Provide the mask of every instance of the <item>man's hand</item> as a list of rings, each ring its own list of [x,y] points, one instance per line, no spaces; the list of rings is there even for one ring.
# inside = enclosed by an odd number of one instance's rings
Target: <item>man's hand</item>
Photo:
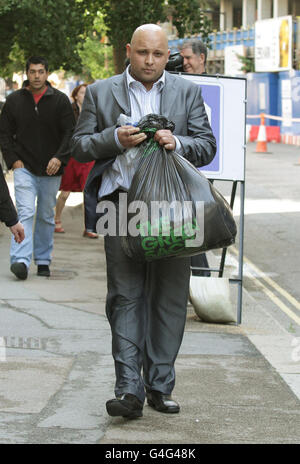
[[[165,129],[161,129],[156,132],[154,136],[154,140],[156,141],[166,149],[169,150],[175,150],[176,146],[176,141],[170,130]]]
[[[20,168],[24,168],[24,165],[22,161],[20,160],[18,160],[14,162],[12,166],[13,171],[14,170]]]
[[[126,125],[118,128],[117,133],[120,142],[123,147],[127,149],[127,148],[131,148],[146,140],[147,136],[143,132],[141,133],[139,128],[134,126]]]
[[[57,158],[53,157],[49,162],[47,167],[46,172],[49,176],[55,175],[57,173],[61,166],[61,161]]]
[[[23,225],[19,222],[13,226],[10,227],[10,229],[13,235],[15,240],[17,243],[21,243],[24,240],[25,236],[24,229]]]

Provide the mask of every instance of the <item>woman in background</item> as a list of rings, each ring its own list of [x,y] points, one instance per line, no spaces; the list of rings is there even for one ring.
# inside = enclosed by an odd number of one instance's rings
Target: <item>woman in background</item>
[[[64,206],[71,192],[83,192],[87,177],[95,162],[80,163],[71,157],[65,169],[61,182],[60,188],[61,192],[57,200],[56,206],[55,225],[55,233],[64,233],[65,231],[62,226],[61,217]],[[72,92],[71,97],[73,101],[72,105],[76,121],[78,120],[81,111],[86,89],[87,84],[79,84]],[[98,235],[92,231],[84,229],[83,236],[90,238],[98,238]]]

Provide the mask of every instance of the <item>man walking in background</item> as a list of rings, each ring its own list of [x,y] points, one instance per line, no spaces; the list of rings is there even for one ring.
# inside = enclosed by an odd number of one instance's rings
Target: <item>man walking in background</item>
[[[183,68],[184,72],[198,74],[202,74],[206,72],[205,69],[207,57],[207,48],[205,44],[200,40],[195,39],[191,39],[183,42],[180,48],[180,53],[183,58]]]
[[[74,116],[70,101],[67,96],[58,90],[53,88],[47,80],[48,76],[48,62],[42,57],[33,57],[26,62],[26,71],[28,80],[24,82],[23,88],[14,92],[8,96],[0,117],[0,145],[8,169],[13,169],[16,205],[19,217],[25,229],[25,240],[19,245],[12,239],[10,252],[11,262],[11,272],[19,279],[23,280],[27,278],[29,266],[33,255],[37,268],[37,275],[46,277],[50,276],[50,265],[53,246],[54,220],[54,209],[63,169],[69,158],[69,144],[75,124]]]

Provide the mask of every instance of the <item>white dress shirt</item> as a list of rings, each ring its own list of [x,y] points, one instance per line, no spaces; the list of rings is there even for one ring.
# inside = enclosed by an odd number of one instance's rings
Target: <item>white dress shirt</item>
[[[161,93],[165,83],[165,71],[158,81],[154,83],[151,89],[147,90],[141,82],[135,80],[129,73],[130,64],[126,70],[126,76],[129,92],[131,111],[131,117],[121,114],[118,121],[119,125],[126,125],[124,124],[136,125],[142,117],[151,113],[160,114]],[[113,164],[105,170],[102,176],[102,180],[98,195],[98,198],[108,195],[118,189],[128,191],[138,163],[137,154],[139,150],[139,146],[132,150],[132,148],[125,153],[117,156]],[[121,149],[125,150],[119,140],[117,132],[118,128],[115,129],[115,138],[116,142]],[[175,136],[176,146],[175,150],[180,153],[182,150],[181,144]]]

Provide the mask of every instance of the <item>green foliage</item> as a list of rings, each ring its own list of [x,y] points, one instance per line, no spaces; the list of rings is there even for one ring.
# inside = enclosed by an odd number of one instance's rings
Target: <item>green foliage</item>
[[[250,73],[255,72],[255,65],[254,58],[237,54],[237,56],[242,63],[243,65],[240,69],[246,73]]]
[[[13,60],[7,59],[13,47],[19,47],[23,52],[26,58],[32,55],[41,55],[46,57],[52,70],[62,67],[76,71],[80,71],[81,65],[77,49],[78,42],[83,41],[85,31],[92,24],[93,18],[87,13],[92,0],[18,0],[0,0],[0,20],[1,24],[0,43],[0,62],[1,72]]]
[[[164,0],[128,0],[124,1],[116,0],[103,0],[101,8],[104,14],[104,18],[107,29],[107,35],[111,44],[113,45],[113,51],[115,71],[117,73],[122,72],[124,68],[124,64],[126,56],[126,44],[130,41],[132,34],[137,27],[143,24],[150,23],[156,23],[165,19],[164,8]]]
[[[10,53],[9,53],[7,62],[3,65],[1,69],[0,74],[3,77],[12,77],[14,72],[19,71],[25,71],[25,65],[26,59],[23,51],[16,42],[12,44]]]
[[[112,74],[112,61],[114,61],[115,72],[119,72],[124,64],[125,52],[125,45],[129,42],[135,28],[142,24],[164,22],[166,15],[166,4],[168,11],[171,7],[175,25],[181,37],[192,34],[201,34],[204,42],[210,30],[210,23],[198,6],[204,2],[199,0],[126,0],[0,0],[0,75],[4,77],[11,75],[12,70],[19,71],[24,68],[24,62],[30,55],[41,55],[48,59],[50,70],[64,69],[66,71],[84,75],[88,78],[103,78]],[[110,43],[105,45],[101,40],[105,33]]]
[[[14,42],[15,15],[18,10],[18,5],[16,1],[10,0],[0,0],[0,69],[7,65],[9,61],[8,57],[13,46]],[[15,9],[10,12],[10,8]]]
[[[79,46],[78,52],[83,66],[81,74],[84,78],[85,81],[87,81],[106,78],[114,74],[113,61],[113,53],[112,46],[106,43],[105,42],[105,37],[107,33],[107,28],[104,23],[103,13],[98,12],[93,25],[93,29],[89,34],[85,41]]]
[[[129,42],[133,32],[140,25],[148,23],[156,23],[164,20],[164,0],[128,0],[124,1],[116,0],[104,0],[102,3],[102,10],[105,16],[105,23],[107,27],[107,33],[111,44],[118,46],[121,44],[124,46]]]
[[[115,54],[120,51],[125,57],[125,46],[136,27],[143,23],[156,22],[163,19],[163,0],[129,0],[125,1],[115,0],[0,0],[0,75],[6,75],[13,66],[17,65],[14,55],[10,53],[14,48],[22,50],[25,58],[34,55],[41,55],[47,57],[51,71],[60,68],[80,74],[83,64],[85,73],[91,76],[105,76],[111,73],[111,69],[107,64],[111,56],[111,49],[106,45],[100,44],[98,50],[99,36],[104,31],[97,30],[99,18],[103,13],[101,21],[105,21],[106,29],[110,44],[114,47]],[[104,70],[100,68],[104,65]]]
[[[206,15],[204,11],[207,6],[207,2],[198,0],[167,0],[172,14],[174,26],[177,28],[178,34],[181,38],[190,36],[195,34],[200,35],[202,40],[209,46],[208,34],[212,32],[212,22]]]

